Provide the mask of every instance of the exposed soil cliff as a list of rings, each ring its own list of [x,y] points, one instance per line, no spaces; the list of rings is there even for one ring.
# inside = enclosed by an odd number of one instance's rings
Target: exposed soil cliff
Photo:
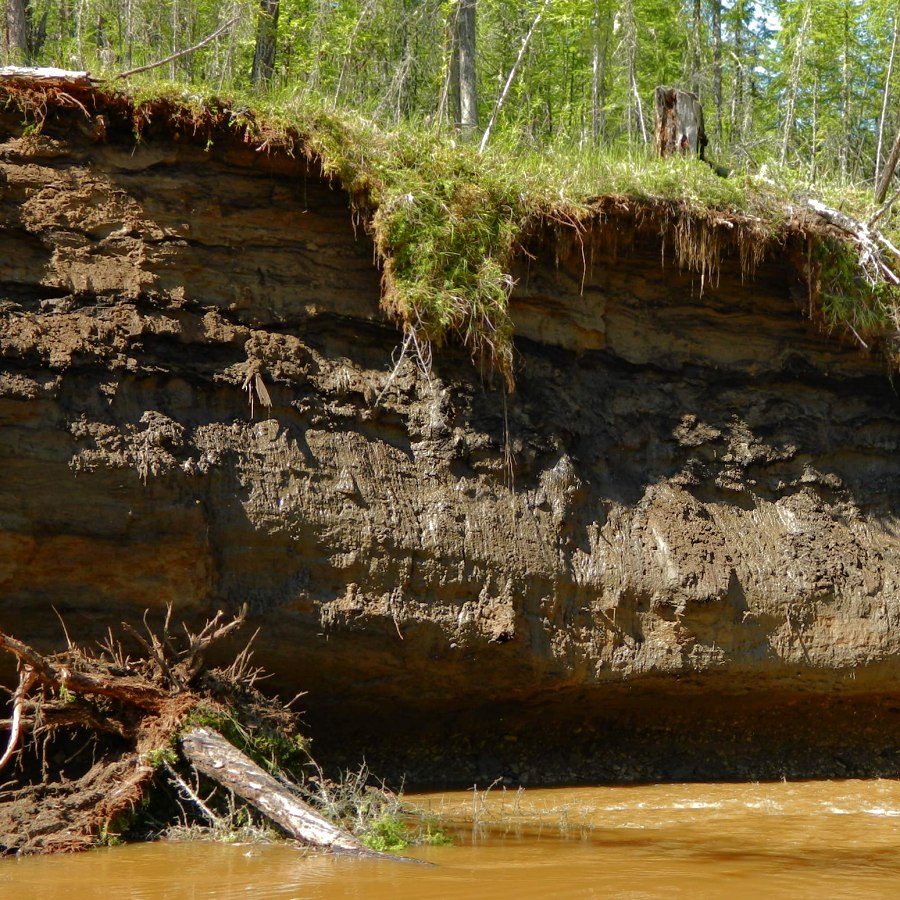
[[[45,647],[60,636],[53,605],[80,637],[172,601],[180,618],[247,603],[264,632],[257,652],[284,691],[301,690],[322,750],[350,760],[365,752],[374,771],[410,771],[413,781],[523,780],[898,772],[900,727],[900,405],[884,364],[811,322],[801,277],[802,231],[770,245],[751,278],[725,222],[720,228],[722,267],[702,278],[671,263],[671,232],[661,210],[607,199],[586,234],[547,229],[523,256],[511,310],[517,333],[517,390],[507,397],[452,347],[437,352],[429,375],[407,358],[394,367],[400,334],[379,310],[380,281],[370,240],[353,219],[346,194],[307,160],[246,146],[227,124],[211,132],[150,122],[141,137],[76,127],[83,110],[58,106],[35,135],[11,106],[0,117],[0,579],[3,621],[24,640]]]

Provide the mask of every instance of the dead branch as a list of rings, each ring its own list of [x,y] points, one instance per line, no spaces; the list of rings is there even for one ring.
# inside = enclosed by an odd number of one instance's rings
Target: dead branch
[[[157,710],[165,696],[164,692],[143,682],[125,678],[103,678],[76,671],[70,664],[60,665],[58,669],[47,659],[25,643],[0,632],[0,649],[6,649],[16,656],[21,666],[31,670],[34,676],[31,687],[36,680],[57,690],[65,690],[75,694],[90,694],[106,696],[152,711]]]
[[[19,683],[13,697],[13,715],[10,728],[10,733],[6,749],[0,760],[0,769],[2,769],[12,757],[16,750],[21,736],[23,718],[22,713],[27,693],[39,678],[28,664],[19,663]]]
[[[870,219],[867,224],[869,228],[872,228],[880,218],[882,218],[885,213],[888,212],[900,196],[900,189],[898,189],[879,209]]]
[[[183,797],[195,806],[212,827],[221,827],[221,819],[213,813],[207,805],[200,797],[175,770],[168,762],[164,760],[163,765],[172,783]]]
[[[117,735],[127,739],[134,738],[134,727],[120,720],[110,716],[102,716],[85,705],[68,703],[64,705],[40,704],[30,701],[24,705],[20,728],[23,733],[30,730],[41,731],[76,726],[88,728],[94,731]],[[0,730],[12,728],[15,723],[14,719],[0,719]]]
[[[900,284],[900,278],[886,262],[878,245],[879,242],[886,245],[893,252],[898,253],[891,243],[876,229],[872,229],[868,224],[861,222],[842,212],[811,198],[807,200],[807,205],[823,219],[829,223],[849,234],[857,241],[860,264],[870,283],[875,284],[886,281],[896,285]]]
[[[195,52],[219,37],[222,33],[237,22],[241,16],[237,15],[193,46],[177,52],[155,62],[128,70],[114,76],[114,80],[124,79],[133,75],[153,69]]]
[[[166,680],[176,693],[183,691],[185,686],[182,680],[167,662],[165,649],[150,627],[147,621],[148,611],[144,612],[143,623],[148,635],[147,640],[132,626],[126,622],[122,622],[122,627],[138,641],[144,649],[150,659],[155,662],[162,676]],[[166,619],[164,625],[164,635],[167,631],[171,613],[171,605],[168,605]]]
[[[245,602],[238,614],[228,623],[221,625],[221,620],[225,613],[220,609],[213,618],[209,620],[199,634],[193,634],[184,626],[189,645],[180,662],[187,676],[188,681],[192,680],[198,673],[202,667],[204,654],[211,644],[225,637],[242,626],[245,622],[248,611],[248,606]]]
[[[237,684],[241,684],[250,689],[254,688],[256,682],[269,677],[262,666],[252,666],[252,659],[253,654],[252,645],[260,631],[259,627],[250,638],[244,647],[237,655],[227,669],[221,673],[226,680]]]

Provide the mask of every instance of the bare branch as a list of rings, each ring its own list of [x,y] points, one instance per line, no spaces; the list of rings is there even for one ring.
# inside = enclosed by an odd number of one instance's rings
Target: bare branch
[[[533,35],[550,1],[545,0],[537,14],[523,40],[517,57],[510,71],[503,89],[496,102],[490,119],[480,142],[479,153],[483,153],[500,110],[505,100],[519,66],[524,56]]]
[[[26,694],[38,679],[37,675],[30,665],[19,663],[19,683],[13,697],[13,714],[7,746],[5,751],[0,759],[0,770],[4,767],[15,752],[22,732],[22,713]]]
[[[114,76],[114,80],[124,79],[132,75],[156,68],[197,51],[217,38],[225,31],[237,22],[241,16],[237,15],[196,44],[190,47],[175,53],[155,62],[128,70]]]

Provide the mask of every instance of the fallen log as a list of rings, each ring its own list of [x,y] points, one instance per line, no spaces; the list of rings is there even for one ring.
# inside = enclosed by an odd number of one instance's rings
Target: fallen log
[[[7,768],[10,780],[0,785],[0,854],[68,852],[98,845],[109,836],[123,833],[142,839],[182,825],[193,827],[195,807],[216,833],[235,829],[235,795],[295,839],[310,847],[366,858],[417,861],[373,850],[342,826],[342,821],[375,822],[390,792],[355,786],[364,793],[344,797],[344,812],[334,808],[334,824],[305,803],[292,784],[305,780],[305,766],[313,764],[296,732],[296,715],[276,698],[266,698],[252,686],[261,673],[250,664],[249,643],[226,669],[205,669],[203,659],[210,645],[230,635],[245,622],[246,607],[229,620],[221,610],[196,633],[185,627],[183,636],[170,631],[172,611],[169,606],[160,632],[144,620],[145,635],[129,625],[124,630],[144,649],[145,656],[132,659],[112,633],[95,649],[81,647],[66,638],[67,648],[48,656],[0,630],[0,652],[12,653],[18,663],[19,683],[11,698],[11,716],[0,718],[0,731],[8,734],[0,749],[0,769]],[[226,789],[203,798],[181,775],[188,767]],[[198,727],[197,722],[238,723],[238,747],[211,729]],[[273,775],[265,771],[244,754],[263,744],[271,755]],[[333,785],[319,771],[318,789],[326,795]],[[152,826],[139,813],[146,804],[155,808]],[[172,749],[179,734],[183,752],[180,759]]]
[[[356,856],[414,862],[420,861],[372,850],[349,832],[332,824],[316,812],[293,792],[261,768],[218,733],[198,726],[182,736],[181,747],[184,756],[196,770],[229,790],[253,806],[284,830],[289,836],[311,847]]]
[[[38,83],[51,84],[59,86],[68,86],[89,87],[100,82],[91,77],[88,71],[77,71],[48,67],[34,67],[6,66],[0,68],[0,79],[15,78],[29,79]]]

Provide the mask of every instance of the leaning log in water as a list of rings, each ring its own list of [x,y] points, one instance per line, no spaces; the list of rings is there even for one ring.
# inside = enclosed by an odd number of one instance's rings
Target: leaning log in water
[[[220,611],[197,634],[185,627],[183,635],[170,631],[171,607],[158,634],[144,620],[145,634],[124,626],[146,654],[133,660],[111,634],[97,652],[68,643],[67,650],[47,656],[0,630],[0,648],[16,656],[20,680],[12,698],[12,717],[0,723],[8,732],[4,748],[0,748],[0,768],[15,766],[11,779],[0,787],[0,854],[65,852],[94,846],[127,825],[152,790],[158,799],[166,787],[165,773],[195,800],[199,800],[174,767],[204,775],[248,802],[295,839],[311,847],[372,858],[399,859],[367,848],[355,835],[320,816],[291,789],[267,773],[218,733],[190,724],[198,719],[236,723],[251,747],[255,733],[266,742],[296,749],[295,716],[276,700],[265,698],[252,688],[260,670],[249,666],[249,647],[239,654],[228,669],[204,670],[203,657],[209,646],[243,625],[247,607],[229,621]],[[181,732],[184,759],[179,761],[173,747]],[[185,809],[173,803],[176,821],[187,820]],[[303,778],[293,761],[286,771]],[[219,819],[200,801],[207,818]]]
[[[282,828],[288,835],[312,847],[366,857],[398,859],[398,857],[374,851],[367,847],[351,833],[334,825],[317,813],[296,794],[263,770],[218,733],[198,727],[184,734],[181,739],[182,752],[195,769],[245,800]]]

